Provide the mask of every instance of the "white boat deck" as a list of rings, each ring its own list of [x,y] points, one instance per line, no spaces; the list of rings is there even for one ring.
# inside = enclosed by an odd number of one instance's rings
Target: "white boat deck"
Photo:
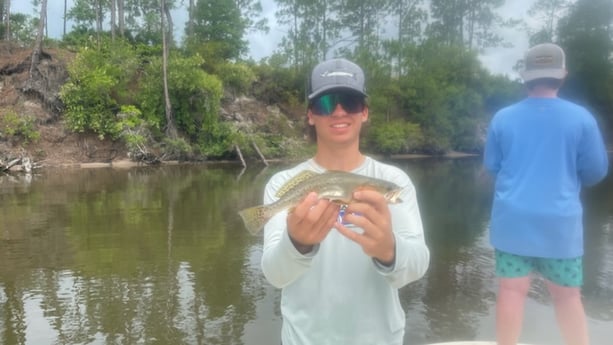
[[[454,341],[452,342],[444,342],[440,343],[424,344],[427,345],[496,345],[496,341]],[[528,344],[519,344],[519,343],[516,345],[530,345]]]

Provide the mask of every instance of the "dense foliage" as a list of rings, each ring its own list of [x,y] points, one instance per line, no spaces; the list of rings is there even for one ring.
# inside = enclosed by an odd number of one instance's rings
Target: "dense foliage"
[[[562,95],[592,108],[607,128],[613,123],[613,0],[535,1],[529,13],[542,27],[533,27],[498,12],[504,0],[436,0],[317,1],[276,0],[278,23],[284,26],[286,34],[276,52],[260,62],[245,60],[247,32],[267,29],[259,0],[192,0],[186,3],[177,1],[112,0],[103,4],[97,0],[77,0],[65,15],[77,25],[55,43],[79,51],[69,68],[70,79],[62,89],[66,123],[72,131],[87,131],[112,139],[121,138],[142,151],[154,146],[175,154],[193,154],[207,158],[233,157],[240,146],[247,157],[256,157],[257,146],[269,157],[290,155],[302,150],[304,104],[308,71],[325,57],[344,56],[359,63],[366,71],[371,119],[363,140],[365,150],[383,154],[395,154],[416,152],[438,154],[450,151],[480,152],[489,119],[495,111],[523,97],[523,87],[519,81],[492,74],[481,64],[478,54],[485,48],[507,45],[498,33],[503,28],[520,31],[522,23],[532,44],[549,41],[558,43],[567,51],[570,74]],[[289,123],[270,113],[267,120],[250,126],[225,121],[220,114],[224,94],[236,97],[246,95],[289,111]],[[31,44],[38,21],[23,14],[10,14],[9,40]],[[187,12],[187,18],[180,43],[170,35],[167,75],[162,74],[162,29],[176,33],[170,10]],[[180,138],[166,138],[164,130],[169,124],[177,128]],[[2,17],[0,28],[6,33],[7,17]],[[166,84],[169,91],[169,100],[161,93]],[[163,15],[168,26],[160,24]],[[522,62],[506,61],[511,66]]]

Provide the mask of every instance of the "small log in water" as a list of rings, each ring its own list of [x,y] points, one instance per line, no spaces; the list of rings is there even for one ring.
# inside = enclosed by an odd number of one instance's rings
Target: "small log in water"
[[[242,153],[239,146],[237,145],[235,145],[235,149],[237,152],[242,163],[243,167],[245,167],[247,166],[242,154]]]
[[[251,141],[253,146],[263,162],[264,162],[265,165],[268,166],[268,163],[266,159],[261,152],[259,148],[255,142],[256,141]]]
[[[21,158],[16,158],[18,159],[14,159],[8,163],[3,167],[3,171],[8,171],[14,166],[18,164],[21,160]]]
[[[27,156],[23,157],[17,158],[11,160],[7,163],[0,159],[0,172],[17,171],[22,171],[27,173],[31,173],[33,169],[39,168],[40,164],[33,162],[31,158]]]
[[[26,172],[27,173],[31,173],[32,169],[32,163],[30,158],[28,157],[23,157],[22,160],[22,170]]]

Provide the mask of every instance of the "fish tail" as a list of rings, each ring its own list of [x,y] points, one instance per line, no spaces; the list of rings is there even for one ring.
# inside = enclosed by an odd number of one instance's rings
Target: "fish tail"
[[[257,206],[249,208],[245,209],[238,212],[243,221],[246,228],[252,235],[258,234],[263,228],[266,223],[271,217],[268,206]]]

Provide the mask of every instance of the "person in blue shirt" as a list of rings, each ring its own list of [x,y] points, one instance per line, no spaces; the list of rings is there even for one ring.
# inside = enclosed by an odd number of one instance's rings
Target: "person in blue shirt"
[[[484,155],[484,166],[495,178],[495,188],[490,227],[490,241],[495,249],[496,275],[499,281],[496,309],[496,336],[498,345],[516,345],[521,333],[526,295],[530,287],[532,274],[537,273],[544,278],[555,308],[557,321],[566,344],[587,345],[589,340],[585,313],[581,299],[583,242],[582,209],[580,194],[582,187],[596,184],[606,176],[608,168],[608,158],[603,139],[594,116],[583,107],[558,97],[558,91],[567,75],[564,52],[558,45],[547,43],[534,46],[526,52],[522,77],[528,90],[528,97],[497,112],[489,126]]]

